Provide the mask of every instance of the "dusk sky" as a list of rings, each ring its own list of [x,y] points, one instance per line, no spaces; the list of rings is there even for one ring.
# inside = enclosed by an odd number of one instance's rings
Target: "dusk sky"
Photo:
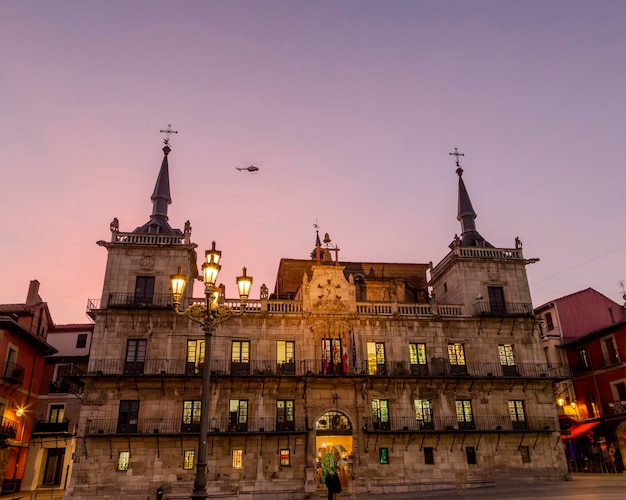
[[[323,1],[31,1],[3,0],[0,24],[0,142],[1,166],[0,303],[24,303],[30,279],[41,281],[40,295],[48,302],[55,324],[84,322],[87,299],[100,297],[107,253],[95,241],[110,239],[109,222],[117,216],[121,231],[131,231],[148,220],[152,207],[150,199],[162,158],[162,130],[169,124],[176,130],[169,159],[171,192],[170,224],[181,229],[189,218],[200,255],[215,239],[223,253],[221,281],[226,284],[228,297],[236,296],[235,278],[244,264],[254,279],[252,298],[258,298],[262,282],[272,291],[280,258],[308,258],[315,242],[314,222],[339,246],[342,261],[439,262],[460,227],[457,216],[457,177],[451,151],[459,147],[466,185],[477,215],[477,230],[496,247],[513,247],[516,235],[522,240],[526,258],[541,258],[527,269],[534,305],[591,287],[622,304],[619,280],[626,280],[624,217],[624,138],[626,131],[626,3],[622,0],[429,1],[369,0]],[[251,164],[261,167],[256,175],[235,170]]]

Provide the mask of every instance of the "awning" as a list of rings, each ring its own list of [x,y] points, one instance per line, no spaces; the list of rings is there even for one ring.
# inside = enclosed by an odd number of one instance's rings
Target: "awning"
[[[572,426],[568,429],[563,431],[561,436],[564,440],[568,439],[572,439],[577,437],[586,432],[600,423],[598,420],[594,422],[577,424]]]

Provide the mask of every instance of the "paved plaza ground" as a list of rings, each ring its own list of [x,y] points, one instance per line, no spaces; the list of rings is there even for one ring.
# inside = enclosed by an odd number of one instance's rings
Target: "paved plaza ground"
[[[430,492],[403,494],[365,495],[358,495],[358,500],[381,499],[389,500],[412,499],[426,500],[437,499],[448,499],[519,500],[541,500],[545,499],[556,500],[562,499],[573,500],[626,500],[626,476],[619,474],[607,474],[603,475],[589,474],[572,474],[572,481],[524,483],[515,482],[499,483],[493,487],[484,487],[468,490],[450,490],[438,492]],[[342,495],[346,500],[351,497]]]

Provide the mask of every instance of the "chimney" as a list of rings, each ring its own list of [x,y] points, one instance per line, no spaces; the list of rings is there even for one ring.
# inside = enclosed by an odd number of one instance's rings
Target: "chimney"
[[[40,284],[37,280],[31,280],[30,283],[26,300],[26,304],[29,305],[35,304],[41,302],[42,300],[38,293]]]

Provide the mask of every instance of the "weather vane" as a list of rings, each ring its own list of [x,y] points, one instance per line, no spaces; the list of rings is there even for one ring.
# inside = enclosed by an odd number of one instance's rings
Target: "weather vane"
[[[176,134],[179,132],[171,129],[171,124],[168,124],[168,125],[167,129],[163,129],[159,132],[162,133],[166,135],[166,137],[164,140],[164,144],[169,147],[170,145],[169,143],[171,134]]]

